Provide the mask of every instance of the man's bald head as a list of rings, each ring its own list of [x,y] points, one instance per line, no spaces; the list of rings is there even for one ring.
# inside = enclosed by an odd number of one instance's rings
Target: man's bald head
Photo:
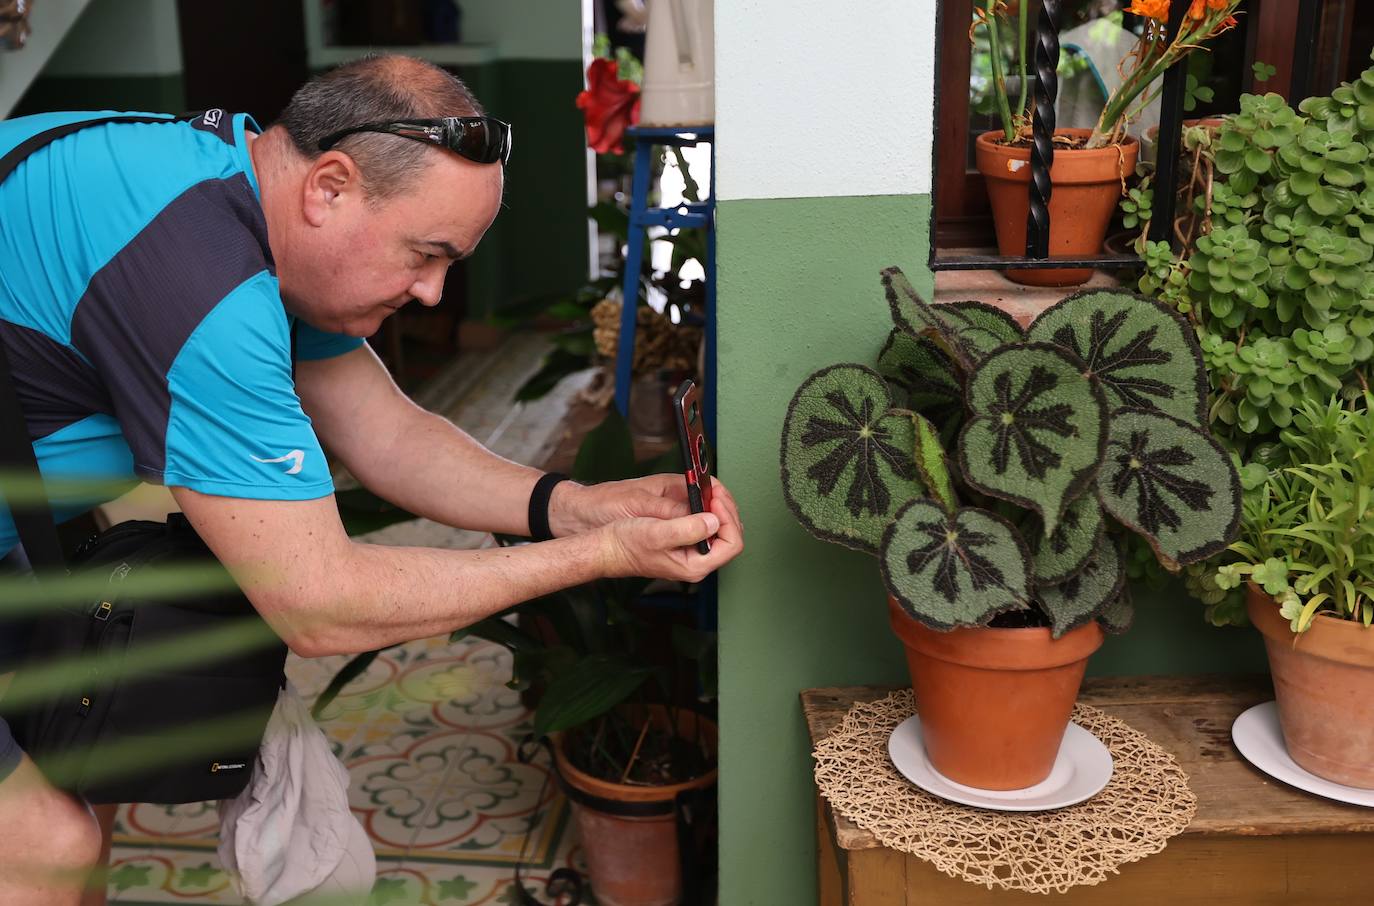
[[[336,132],[357,125],[406,119],[483,115],[483,109],[460,79],[431,63],[402,55],[367,56],[336,68],[309,81],[296,92],[276,124],[286,129],[296,150],[310,161],[319,156],[319,140]],[[426,168],[426,155],[443,152],[406,138],[376,133],[357,133],[346,137],[333,147],[351,156],[357,164],[370,198],[380,200],[405,191]]]

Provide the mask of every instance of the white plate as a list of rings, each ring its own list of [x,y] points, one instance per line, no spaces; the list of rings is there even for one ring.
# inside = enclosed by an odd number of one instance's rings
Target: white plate
[[[937,772],[928,759],[922,740],[919,716],[913,716],[900,724],[889,738],[889,756],[896,769],[918,787],[941,798],[961,804],[998,811],[1042,811],[1060,808],[1084,801],[1102,790],[1113,774],[1113,762],[1108,749],[1092,734],[1073,723],[1069,724],[1053,768],[1047,780],[1033,786],[1017,790],[1002,791],[982,790],[956,783]]]
[[[1337,801],[1374,808],[1374,790],[1356,788],[1336,783],[1313,774],[1296,763],[1288,753],[1282,734],[1276,701],[1270,701],[1250,708],[1237,717],[1232,728],[1233,741],[1243,756],[1256,767],[1273,778],[1307,792]]]

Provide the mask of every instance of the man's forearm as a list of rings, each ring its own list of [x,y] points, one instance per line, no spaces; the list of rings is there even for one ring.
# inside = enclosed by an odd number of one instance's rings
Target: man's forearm
[[[260,608],[297,653],[306,656],[354,653],[452,631],[517,604],[604,575],[603,551],[595,535],[582,535],[536,545],[461,551],[388,547],[350,542],[341,562],[327,560],[319,576],[294,576],[289,583],[269,588]]]
[[[363,462],[349,464],[355,475],[366,488],[401,508],[441,523],[468,529],[520,535],[527,533],[527,507],[530,491],[542,472],[497,456],[445,418],[415,407],[399,421],[388,443],[378,445],[378,452]]]

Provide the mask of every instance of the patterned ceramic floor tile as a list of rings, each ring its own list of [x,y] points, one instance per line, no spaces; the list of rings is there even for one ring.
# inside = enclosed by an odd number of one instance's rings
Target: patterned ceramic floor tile
[[[508,888],[532,814],[536,817],[526,859],[540,891],[549,871],[574,859],[566,802],[547,781],[546,759],[541,753],[535,765],[521,764],[516,756],[518,742],[529,729],[529,716],[516,694],[504,686],[511,672],[509,654],[497,646],[475,640],[451,643],[443,636],[386,650],[322,712],[320,724],[351,776],[350,805],[370,835],[380,866],[372,904],[424,903],[434,906],[510,903]],[[109,892],[120,904],[239,903],[216,855],[218,816],[210,802],[175,806],[131,805],[118,810]],[[288,676],[307,701],[312,701],[349,658],[288,661]]]
[[[223,872],[213,852],[187,852],[156,849],[141,851],[127,851],[122,847],[112,856],[108,895],[112,901],[123,904],[185,902],[220,904],[237,904],[243,902],[232,887],[228,875]]]
[[[376,906],[514,906],[519,903],[511,889],[513,876],[511,871],[477,866],[454,867],[429,864],[408,860],[402,863],[389,864],[385,870],[379,870],[377,885],[373,889],[372,903]],[[554,868],[546,867],[522,871],[522,879],[528,891],[550,906],[560,906],[570,901],[564,893],[549,894],[546,885]],[[557,867],[572,867],[585,872],[578,849],[567,850]],[[595,906],[595,900],[589,891],[584,891],[581,902],[586,906]]]

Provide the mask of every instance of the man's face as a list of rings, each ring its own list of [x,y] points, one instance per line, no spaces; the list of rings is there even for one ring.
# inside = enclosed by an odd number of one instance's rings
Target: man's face
[[[357,181],[345,175],[313,173],[307,180],[304,198],[306,222],[298,268],[281,269],[282,288],[292,312],[323,331],[362,337],[374,334],[385,319],[413,299],[431,307],[439,303],[448,266],[456,259],[470,255],[494,219],[501,200],[503,173],[500,165],[481,165],[438,150],[426,155],[428,166],[405,190],[379,202],[369,202]]]

